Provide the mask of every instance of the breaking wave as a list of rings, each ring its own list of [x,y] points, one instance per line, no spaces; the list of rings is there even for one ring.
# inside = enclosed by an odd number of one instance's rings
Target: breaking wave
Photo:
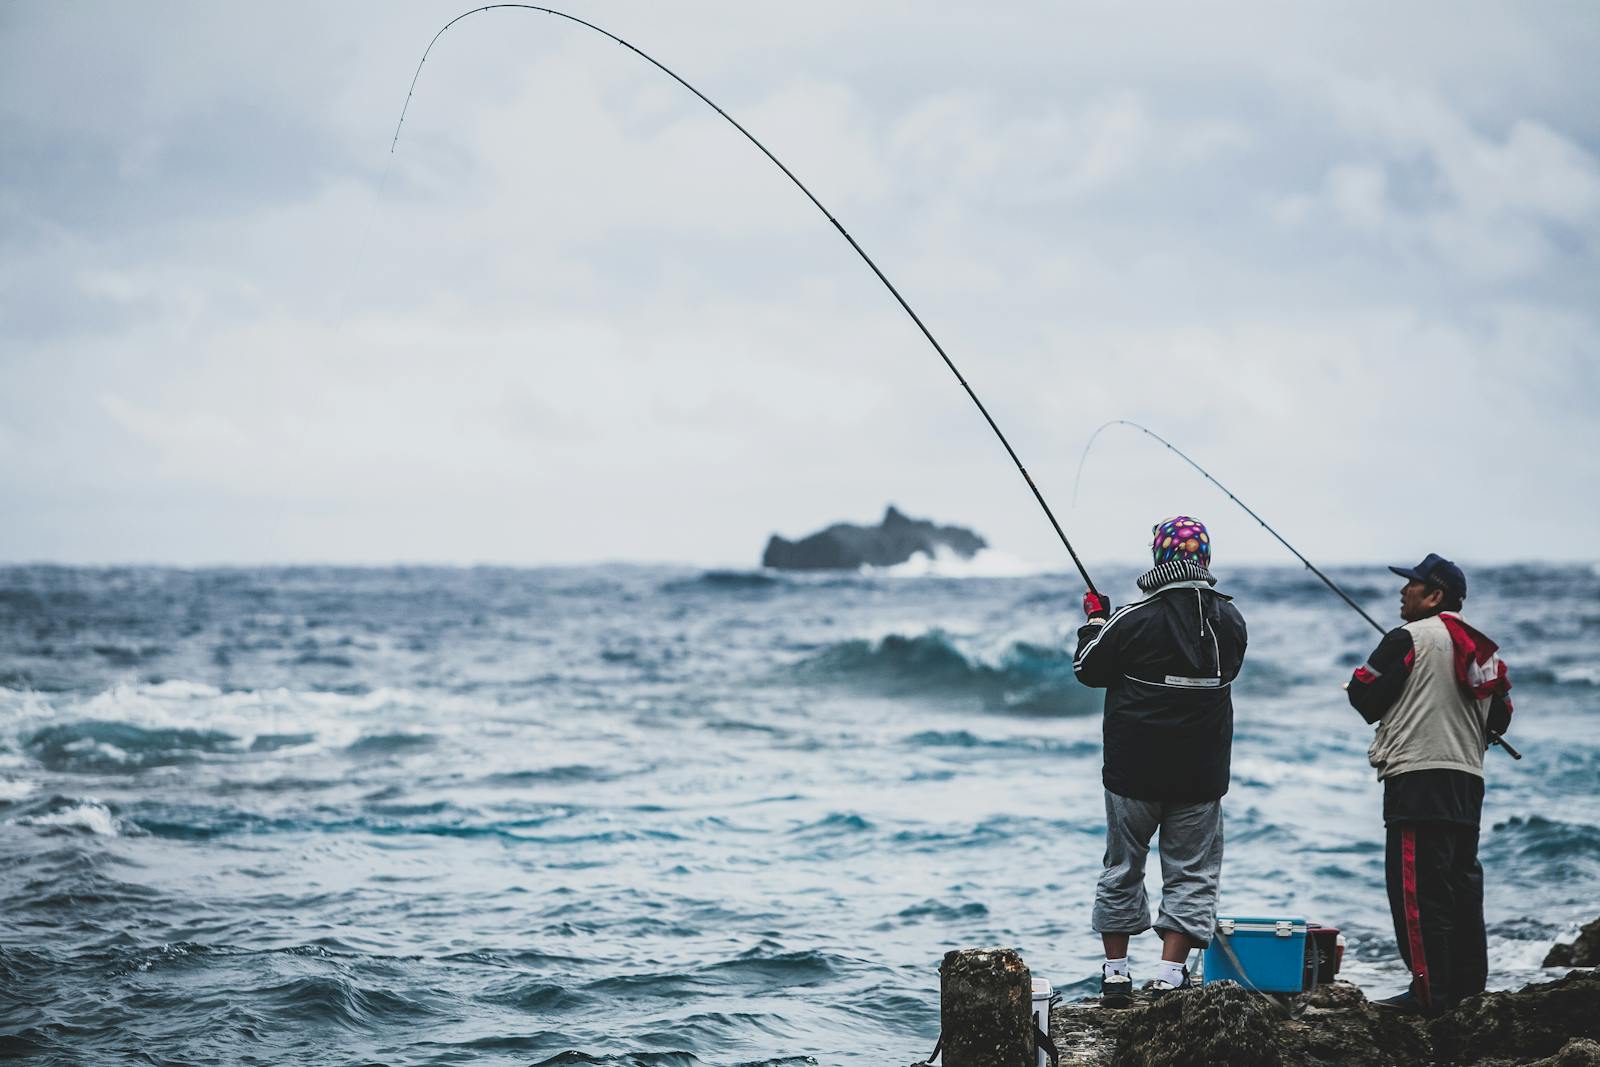
[[[133,773],[147,768],[180,765],[197,762],[206,754],[244,750],[238,738],[222,732],[190,729],[148,729],[122,722],[89,721],[44,727],[32,733],[24,741],[24,749],[48,770],[85,773]]]
[[[92,798],[78,800],[58,797],[48,801],[38,813],[21,815],[9,820],[12,824],[68,833],[78,832],[107,837],[119,836],[122,826],[108,807]]]
[[[391,755],[427,746],[434,736],[391,726],[395,710],[449,705],[447,698],[421,696],[406,690],[381,688],[354,694],[285,689],[228,691],[202,683],[172,679],[157,683],[121,684],[83,697],[0,687],[0,720],[14,750],[48,771],[77,774],[130,775],[158,768],[182,767],[207,762],[295,756],[312,750],[342,751],[351,756]],[[9,795],[9,786],[0,782],[0,798]]]
[[[862,566],[861,574],[905,578],[935,577],[940,578],[1015,578],[1047,573],[1046,569],[995,549],[982,549],[971,557],[963,557],[946,546],[939,545],[932,556],[922,552],[914,553],[910,559],[902,563],[885,567]]]
[[[1563,863],[1585,860],[1591,863],[1600,862],[1600,827],[1551,819],[1538,815],[1516,816],[1495,825],[1484,846],[1484,852],[1521,861],[1555,861]]]
[[[967,749],[1053,754],[1076,757],[1097,755],[1102,749],[1099,741],[1071,741],[1042,737],[1022,737],[982,738],[967,730],[951,731],[923,731],[906,738],[904,743],[915,748],[950,749],[958,750]]]
[[[694,578],[673,580],[663,583],[660,590],[665,593],[722,592],[738,592],[767,591],[784,583],[778,572],[763,571],[709,570]]]
[[[889,634],[877,640],[857,639],[835,643],[798,664],[798,671],[805,679],[853,686],[893,696],[979,700],[989,709],[1064,714],[1089,714],[1099,710],[1099,697],[1076,682],[1070,654],[1063,649],[1023,641],[1012,642],[991,661],[961,648],[957,639],[942,631],[932,630],[918,635]]]

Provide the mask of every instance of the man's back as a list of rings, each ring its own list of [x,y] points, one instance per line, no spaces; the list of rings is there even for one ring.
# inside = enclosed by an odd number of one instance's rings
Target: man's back
[[[1223,851],[1222,797],[1228,787],[1232,731],[1231,685],[1242,663],[1247,641],[1245,622],[1227,597],[1214,591],[1209,533],[1198,519],[1180,514],[1153,525],[1150,547],[1154,566],[1135,582],[1147,598],[1111,613],[1105,599],[1093,588],[1083,596],[1087,624],[1080,629],[1074,672],[1083,684],[1107,690],[1103,723],[1106,847],[1092,917],[1106,953],[1102,974],[1102,1005],[1124,1007],[1131,1003],[1130,938],[1152,927],[1144,881],[1150,841],[1159,832],[1162,875],[1161,909],[1154,923],[1163,944],[1152,991],[1157,994],[1189,984],[1184,960],[1193,949],[1206,946],[1213,934]]]
[[[1207,580],[1179,580],[1158,587],[1148,598],[1120,609],[1103,625],[1082,628],[1074,670],[1083,684],[1106,688],[1103,783],[1111,792],[1134,799],[1200,803],[1221,797],[1228,789],[1233,721],[1231,685],[1240,670],[1248,641],[1244,619],[1228,597],[1214,591]]]

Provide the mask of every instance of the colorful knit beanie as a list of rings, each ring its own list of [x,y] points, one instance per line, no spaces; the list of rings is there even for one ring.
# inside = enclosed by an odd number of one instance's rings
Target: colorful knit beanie
[[[1156,565],[1173,561],[1189,561],[1209,569],[1211,557],[1211,547],[1208,533],[1203,523],[1191,517],[1177,516],[1158,523],[1153,528],[1152,554]]]

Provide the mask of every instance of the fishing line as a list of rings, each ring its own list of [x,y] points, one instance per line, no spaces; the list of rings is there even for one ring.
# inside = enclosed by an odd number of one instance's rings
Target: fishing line
[[[1096,429],[1086,444],[1080,459],[1074,483],[1072,505],[1076,506],[1082,474],[1091,448],[1100,434],[1110,427],[1119,425],[1131,427],[1158,441],[1204,477],[1255,520],[1273,537],[1298,559],[1332,591],[1383,635],[1388,631],[1363,609],[1354,599],[1281,536],[1254,511],[1195,461],[1163,437],[1144,426],[1129,420],[1118,419],[1106,422]],[[1515,759],[1522,759],[1519,752],[1497,735],[1490,735],[1491,743],[1502,747]]]
[[[1387,633],[1386,629],[1374,619],[1353,599],[1280,535],[1256,513],[1192,459],[1164,438],[1140,424],[1127,420],[1118,419],[1104,423],[1094,431],[1085,447],[1081,457],[1074,483],[1073,504],[1075,508],[1084,467],[1094,440],[1107,428],[1117,425],[1123,425],[1139,430],[1162,444],[1208,480],[1261,525],[1264,529],[1297,558],[1331,590],[1348,604],[1380,633]]]
[[[500,3],[471,9],[453,18],[436,33],[418,64],[391,143],[391,160],[423,66],[435,43],[456,23],[472,15],[498,9],[524,10],[556,16],[594,31],[637,54],[687,89],[734,127],[769,159],[816,207],[838,231],[899,303],[960,383],[1002,444],[1052,525],[1090,591],[1097,591],[1085,568],[1056,518],[1017,454],[988,411],[944,349],[899,291],[849,232],[795,174],[743,126],[697,88],[653,57],[627,41],[594,24],[560,10],[530,4]]]

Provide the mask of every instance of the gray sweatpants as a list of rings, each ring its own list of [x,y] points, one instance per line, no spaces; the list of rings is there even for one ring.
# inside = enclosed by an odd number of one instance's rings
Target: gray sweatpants
[[[1223,847],[1223,823],[1221,801],[1181,805],[1123,797],[1108,790],[1104,793],[1107,817],[1107,844],[1093,912],[1093,925],[1096,932],[1137,934],[1151,927],[1149,904],[1144,884],[1145,864],[1151,838],[1160,829],[1159,847],[1163,879],[1161,907],[1154,927],[1181,932],[1204,945],[1209,943],[1214,929]]]

